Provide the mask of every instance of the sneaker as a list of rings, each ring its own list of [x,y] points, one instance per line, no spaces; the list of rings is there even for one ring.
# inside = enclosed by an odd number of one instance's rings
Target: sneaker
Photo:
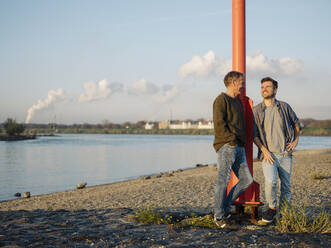
[[[269,208],[269,209],[262,214],[262,221],[266,222],[267,223],[271,223],[275,218],[276,214],[276,210],[272,209]]]
[[[217,227],[224,229],[232,230],[235,231],[233,230],[238,230],[238,225],[234,223],[228,219],[223,218],[219,219],[220,218],[214,218],[215,223]]]
[[[225,227],[229,226],[229,221],[227,219],[223,218],[216,218],[215,216],[214,220],[217,227],[218,226],[220,228],[227,228]]]
[[[230,219],[231,215],[231,213],[228,213],[222,218],[226,219]]]

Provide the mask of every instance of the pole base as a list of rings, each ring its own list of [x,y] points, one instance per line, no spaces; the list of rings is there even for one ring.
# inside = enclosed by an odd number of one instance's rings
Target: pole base
[[[246,207],[250,207],[251,209],[251,217],[250,221],[254,223],[256,223],[258,218],[258,207],[263,205],[263,203],[261,202],[235,202],[234,204],[236,208],[236,213],[239,214],[244,214],[244,208]]]

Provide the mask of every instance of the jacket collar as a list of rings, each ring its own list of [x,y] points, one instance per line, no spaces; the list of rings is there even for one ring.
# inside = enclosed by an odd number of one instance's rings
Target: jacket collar
[[[276,99],[275,98],[275,103],[274,103],[279,109],[280,105],[280,102]],[[265,111],[266,107],[265,103],[266,102],[262,101],[262,106],[261,106],[263,111]]]

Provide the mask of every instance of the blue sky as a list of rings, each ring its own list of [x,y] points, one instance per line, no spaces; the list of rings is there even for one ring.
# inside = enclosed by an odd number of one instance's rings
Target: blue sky
[[[173,119],[201,118],[211,119],[213,99],[225,89],[223,82],[224,73],[231,69],[232,40],[231,29],[231,0],[199,1],[111,0],[106,1],[68,0],[47,1],[41,0],[1,0],[0,5],[0,123],[10,116],[20,122],[47,123],[54,120],[59,123],[99,123],[105,120],[118,123],[126,121],[169,119],[171,111]],[[247,95],[257,104],[261,101],[259,79],[270,75],[279,81],[278,99],[289,102],[300,118],[331,119],[331,68],[330,63],[331,47],[330,16],[331,2],[326,0],[310,1],[306,0],[278,1],[246,0]]]

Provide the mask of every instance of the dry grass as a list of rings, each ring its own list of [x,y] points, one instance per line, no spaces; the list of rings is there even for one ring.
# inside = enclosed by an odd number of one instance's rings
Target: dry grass
[[[172,219],[172,217],[165,218],[161,217],[161,213],[155,209],[156,208],[149,206],[145,206],[147,207],[139,207],[137,211],[136,209],[135,216],[135,218],[137,222],[141,223],[154,224],[167,224],[171,223]]]
[[[169,216],[163,217],[161,213],[154,208],[154,207],[147,206],[145,207],[140,207],[135,213],[135,220],[140,223],[153,224],[162,224],[171,225],[172,227],[181,228],[191,227],[212,228],[218,228],[215,223],[212,215],[200,216],[195,216],[193,213],[191,217],[181,218],[174,218],[173,216]]]
[[[318,216],[314,217],[309,216],[306,212],[306,207],[301,208],[284,202],[280,211],[280,218],[277,218],[275,229],[282,233],[331,233],[331,225],[330,216],[323,210]],[[135,215],[135,220],[140,223],[153,224],[165,224],[172,227],[181,228],[192,227],[209,228],[213,229],[218,228],[215,224],[212,214],[204,216],[195,216],[187,217],[180,219],[169,216],[163,217],[159,211],[152,207],[145,207],[143,208],[138,208]]]
[[[276,225],[276,230],[283,233],[288,233],[292,232],[297,233],[330,233],[331,229],[331,225],[330,216],[323,209],[317,217],[310,217],[306,212],[306,207],[299,207],[289,203],[285,202],[282,206],[280,212],[280,218],[277,218]]]

